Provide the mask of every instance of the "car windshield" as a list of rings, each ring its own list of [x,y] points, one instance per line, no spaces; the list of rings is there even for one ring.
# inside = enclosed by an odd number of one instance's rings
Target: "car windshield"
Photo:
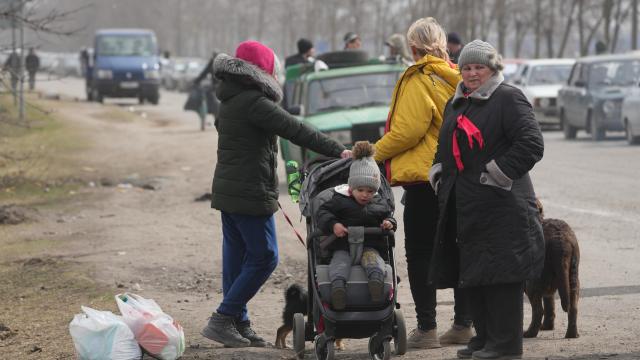
[[[388,105],[390,101],[394,87],[400,72],[394,72],[374,73],[332,78],[317,80],[310,82],[308,94],[308,114],[313,114],[333,110],[359,108],[367,106]]]
[[[527,85],[537,85],[560,84],[566,83],[570,75],[571,71],[573,65],[569,64],[565,65],[544,65],[536,66],[532,67],[531,72]]]
[[[516,73],[519,68],[520,64],[518,63],[506,63],[505,65],[504,63],[504,68],[502,72],[506,82],[507,81],[513,77]]]
[[[640,61],[634,60],[629,60],[627,61],[615,61],[598,63],[593,65],[589,73],[589,86],[599,87],[604,86],[632,86],[637,82],[640,74]]]
[[[155,44],[151,35],[105,35],[99,37],[97,48],[97,54],[103,56],[151,56],[156,53]]]

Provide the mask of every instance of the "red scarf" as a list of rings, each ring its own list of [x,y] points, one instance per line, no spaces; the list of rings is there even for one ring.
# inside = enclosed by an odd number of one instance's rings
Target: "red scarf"
[[[453,154],[456,161],[457,168],[461,172],[465,169],[461,159],[461,154],[459,146],[457,139],[457,135],[458,129],[463,130],[466,134],[468,138],[469,148],[473,150],[473,139],[475,138],[478,143],[480,149],[482,149],[484,145],[484,141],[482,135],[480,131],[464,114],[458,115],[456,128],[453,133]]]

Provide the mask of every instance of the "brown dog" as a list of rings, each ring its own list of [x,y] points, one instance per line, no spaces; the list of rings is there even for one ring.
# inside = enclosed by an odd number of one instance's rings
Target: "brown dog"
[[[577,239],[574,232],[566,222],[556,219],[545,219],[542,205],[539,200],[536,200],[543,229],[545,244],[545,259],[543,271],[539,279],[527,281],[525,285],[525,290],[532,307],[532,320],[528,329],[524,334],[525,338],[536,337],[539,330],[550,330],[554,329],[555,309],[554,295],[557,289],[561,300],[562,309],[568,313],[568,327],[564,338],[575,338],[579,337],[576,323],[577,319],[579,292],[579,285],[578,270],[580,255]]]
[[[308,314],[307,307],[308,295],[306,290],[299,285],[293,283],[285,292],[285,306],[283,310],[283,325],[278,328],[277,331],[275,343],[275,348],[287,349],[286,338],[293,328],[293,318],[295,313],[300,313],[304,315]],[[336,339],[335,344],[336,349],[340,350],[344,350],[345,348],[344,342],[340,339]]]

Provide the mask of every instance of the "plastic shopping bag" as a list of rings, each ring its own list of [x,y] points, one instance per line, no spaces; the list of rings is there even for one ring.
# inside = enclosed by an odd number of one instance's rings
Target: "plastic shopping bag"
[[[70,324],[69,328],[79,360],[140,360],[142,356],[140,348],[134,337],[133,333],[120,316],[118,316],[108,311],[100,311],[88,307],[82,306],[83,314],[76,314]]]
[[[124,293],[116,295],[116,302],[125,322],[130,328],[141,347],[153,356],[163,360],[173,360],[178,358],[183,354],[185,347],[184,333],[182,327],[170,316],[163,312],[156,302],[151,299],[147,299],[135,294]]]

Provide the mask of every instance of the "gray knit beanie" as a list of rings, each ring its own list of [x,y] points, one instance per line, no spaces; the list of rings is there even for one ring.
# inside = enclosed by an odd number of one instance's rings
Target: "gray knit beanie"
[[[481,40],[474,40],[464,46],[459,56],[458,65],[460,69],[464,66],[470,64],[483,64],[496,71],[501,71],[503,68],[502,59],[494,47],[490,44]]]
[[[381,183],[380,175],[380,171],[378,166],[373,158],[374,149],[373,145],[366,141],[359,141],[354,145],[352,155],[354,159],[350,167],[348,182],[349,188],[354,189],[360,187],[368,187],[374,189],[376,192],[379,188]]]

